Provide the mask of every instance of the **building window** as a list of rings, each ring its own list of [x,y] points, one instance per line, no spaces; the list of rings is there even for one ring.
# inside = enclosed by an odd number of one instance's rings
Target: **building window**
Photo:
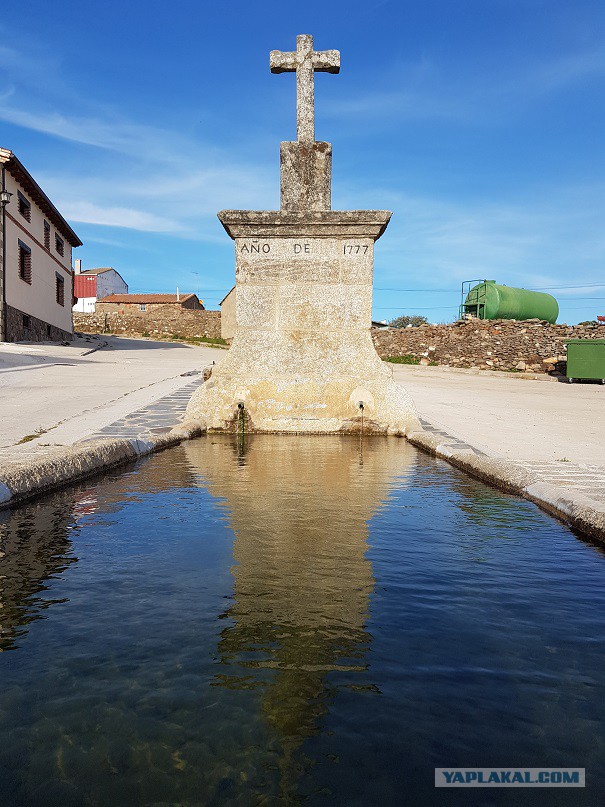
[[[31,250],[31,249],[19,239],[18,243],[19,247],[19,262],[18,267],[19,273],[19,277],[30,285],[32,282]]]
[[[18,190],[18,209],[20,214],[29,222],[31,222],[31,205],[27,198]]]
[[[56,251],[59,255],[64,256],[64,243],[62,239],[55,232],[55,247]]]
[[[139,307],[140,311],[145,312],[147,307],[146,304],[140,304]]]
[[[22,326],[25,330],[29,330],[31,327],[31,319],[29,315],[24,314],[22,317]]]
[[[50,251],[51,245],[51,228],[49,222],[45,220],[44,223],[44,245],[47,250]]]
[[[56,274],[56,301],[59,305],[64,306],[65,298],[65,283],[64,278]]]

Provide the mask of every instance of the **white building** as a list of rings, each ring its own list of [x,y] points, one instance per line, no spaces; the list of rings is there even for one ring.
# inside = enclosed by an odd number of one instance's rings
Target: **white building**
[[[3,207],[0,238],[0,341],[43,340],[60,341],[73,338],[72,309],[73,289],[72,248],[81,246],[82,242],[26,169],[11,151],[0,147],[1,188],[4,196],[10,195]]]
[[[81,271],[82,260],[75,260],[74,297],[76,301],[73,307],[73,312],[84,313],[94,313],[97,301],[114,294],[128,294],[128,286],[119,273],[111,267],[93,269]]]

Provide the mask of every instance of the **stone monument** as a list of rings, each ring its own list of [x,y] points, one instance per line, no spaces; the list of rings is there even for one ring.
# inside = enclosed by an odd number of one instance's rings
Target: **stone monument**
[[[314,140],[314,71],[340,72],[339,51],[314,51],[312,36],[298,35],[296,52],[270,52],[271,73],[296,72],[297,92],[297,141],[280,143],[281,207],[279,211],[220,211],[219,219],[236,245],[236,331],[231,348],[213,372],[211,378],[194,393],[187,410],[187,420],[204,421],[209,431],[233,431],[244,426],[246,431],[310,433],[358,432],[363,424],[364,433],[400,434],[419,425],[408,393],[391,379],[391,369],[379,359],[370,336],[374,243],[384,232],[392,214],[388,211],[331,211],[331,144]]]

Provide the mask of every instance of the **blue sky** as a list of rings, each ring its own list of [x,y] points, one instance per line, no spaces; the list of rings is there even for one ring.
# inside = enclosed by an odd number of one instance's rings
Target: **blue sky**
[[[195,291],[213,308],[235,280],[233,246],[215,216],[218,209],[276,209],[279,204],[279,141],[295,139],[295,77],[269,74],[269,50],[293,50],[297,33],[312,33],[316,48],[341,50],[341,73],[316,75],[316,137],[334,143],[333,204],[334,209],[385,208],[393,211],[392,221],[376,250],[374,317],[387,320],[401,313],[424,313],[432,321],[450,321],[457,310],[461,280],[484,277],[529,288],[577,286],[553,290],[562,308],[559,321],[576,322],[605,313],[605,6],[601,0],[437,0],[318,2],[198,2],[32,0],[4,5],[0,23],[0,145],[14,150],[81,236],[84,267],[115,266],[134,291]]]

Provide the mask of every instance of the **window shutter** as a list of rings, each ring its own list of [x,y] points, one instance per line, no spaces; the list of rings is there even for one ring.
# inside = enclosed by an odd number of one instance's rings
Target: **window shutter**
[[[31,207],[30,203],[24,195],[18,190],[18,209],[20,214],[29,222],[31,222]]]
[[[63,278],[56,275],[56,301],[59,305],[64,306],[64,296],[65,283]]]
[[[24,252],[24,280],[31,285],[32,279],[31,252]]]
[[[19,256],[18,258],[19,262],[18,269],[20,278],[31,285],[32,281],[32,274],[31,251],[29,247],[19,240],[18,242],[19,246]]]

